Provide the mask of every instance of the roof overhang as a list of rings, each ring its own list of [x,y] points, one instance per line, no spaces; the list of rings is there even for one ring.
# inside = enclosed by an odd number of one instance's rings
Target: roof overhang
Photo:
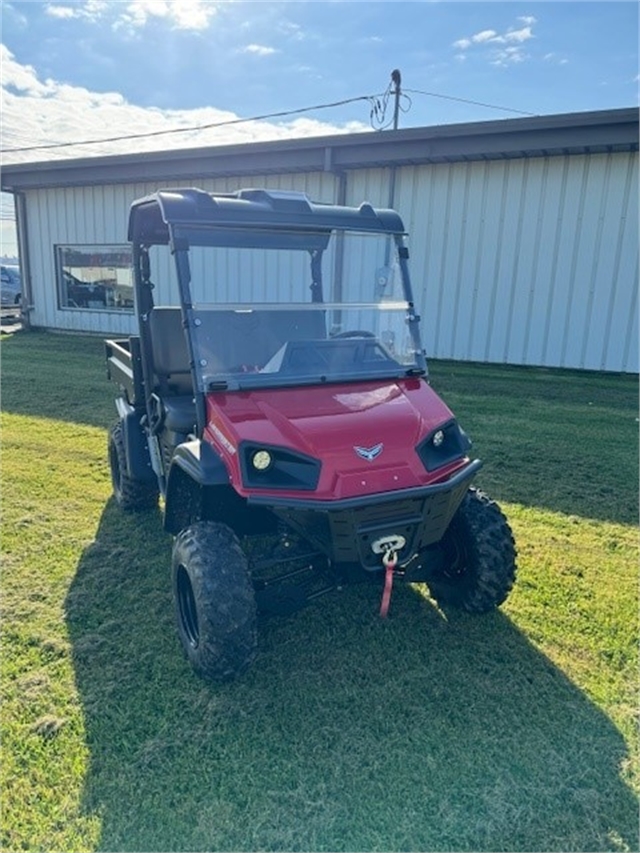
[[[524,158],[572,154],[601,153],[638,150],[639,132],[639,108],[620,109],[414,128],[393,131],[375,132],[187,149],[6,165],[1,174],[1,190],[11,192],[40,188],[150,182],[162,183],[171,180],[190,182],[212,177],[262,175],[271,173],[322,172],[342,172],[355,169],[463,161]]]

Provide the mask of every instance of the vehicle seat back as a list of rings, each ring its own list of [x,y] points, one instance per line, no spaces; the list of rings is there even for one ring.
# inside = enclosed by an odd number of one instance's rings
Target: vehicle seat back
[[[249,369],[262,367],[289,340],[326,339],[325,315],[322,311],[288,310],[284,304],[281,311],[249,310],[245,311],[223,310],[197,310],[194,317],[199,323],[196,331],[199,353],[207,362],[207,372],[226,372],[231,369]],[[153,364],[162,392],[166,394],[184,394],[193,392],[188,351],[179,307],[157,306],[150,311],[149,318]]]
[[[154,371],[158,378],[162,393],[184,394],[193,392],[188,351],[183,327],[180,308],[159,306],[153,308],[149,314],[149,324]]]
[[[253,310],[241,311],[228,310],[196,312],[201,324],[199,335],[200,349],[208,362],[208,368],[212,373],[262,368],[286,342],[292,340],[326,339],[324,312],[313,312],[297,309],[287,310],[285,305],[282,311]]]

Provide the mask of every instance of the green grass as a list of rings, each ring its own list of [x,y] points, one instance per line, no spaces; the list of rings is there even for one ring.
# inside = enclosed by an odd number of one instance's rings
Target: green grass
[[[638,850],[637,651],[637,381],[630,377],[443,363],[431,364],[433,384],[455,411],[486,463],[478,483],[502,502],[517,536],[520,581],[502,610],[485,618],[440,613],[422,587],[395,589],[388,621],[378,619],[379,591],[375,586],[350,587],[289,618],[272,620],[263,625],[258,662],[243,680],[222,687],[206,685],[192,674],[181,656],[173,625],[168,576],[171,541],[161,530],[159,512],[128,518],[111,501],[106,460],[106,428],[114,418],[113,393],[105,378],[101,343],[94,339],[23,333],[2,342],[3,475],[2,676],[2,826],[5,851],[388,850]]]

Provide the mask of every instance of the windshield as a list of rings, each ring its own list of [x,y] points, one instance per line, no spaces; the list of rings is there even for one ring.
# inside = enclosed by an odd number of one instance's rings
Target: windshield
[[[192,343],[201,390],[267,387],[405,376],[422,372],[424,362],[408,284],[397,250],[403,239],[376,234],[341,233],[310,236],[306,249],[297,234],[294,246],[288,247],[286,234],[276,236],[277,248],[265,247],[265,237],[260,237],[260,247],[194,246],[191,233],[187,264],[178,260],[179,275],[189,280],[192,305]]]

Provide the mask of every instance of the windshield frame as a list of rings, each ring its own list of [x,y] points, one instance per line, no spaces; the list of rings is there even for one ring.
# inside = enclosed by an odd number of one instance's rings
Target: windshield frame
[[[183,319],[196,390],[203,393],[219,390],[243,390],[345,382],[391,379],[427,375],[427,363],[420,335],[420,317],[416,314],[408,266],[409,253],[406,245],[404,232],[395,233],[337,229],[303,229],[283,232],[273,229],[190,227],[170,225],[170,246],[175,262]],[[191,290],[190,246],[274,249],[294,249],[309,253],[312,283],[310,301],[299,305],[306,310],[346,310],[352,307],[361,307],[403,311],[410,338],[413,364],[389,363],[365,371],[346,371],[336,375],[316,374],[289,376],[262,373],[232,374],[221,372],[212,374],[207,371],[197,345],[198,311],[208,308],[218,310],[234,308],[239,312],[255,310],[255,303],[194,303]],[[336,256],[340,255],[341,241],[348,234],[387,238],[386,260],[395,255],[403,297],[401,301],[372,303],[324,302],[322,290],[321,256],[331,240],[336,242]],[[259,308],[266,311],[284,309],[288,303],[261,303]]]

